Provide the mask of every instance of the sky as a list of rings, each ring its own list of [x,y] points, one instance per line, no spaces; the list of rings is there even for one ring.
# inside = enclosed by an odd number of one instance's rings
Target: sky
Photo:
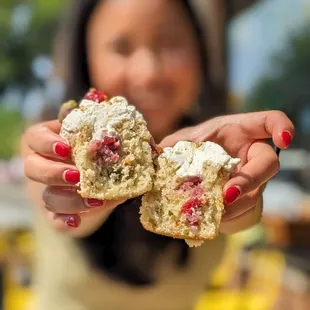
[[[264,0],[259,3],[244,13],[233,22],[230,27],[229,33],[230,77],[229,75],[230,86],[234,94],[241,96],[248,95],[258,79],[272,67],[272,63],[270,61],[270,57],[279,51],[283,50],[289,37],[308,21],[310,21],[310,0]]]

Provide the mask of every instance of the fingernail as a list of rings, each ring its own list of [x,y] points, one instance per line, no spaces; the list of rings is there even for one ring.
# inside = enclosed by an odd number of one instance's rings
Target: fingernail
[[[286,149],[287,148],[290,146],[290,145],[292,141],[292,137],[290,132],[288,131],[284,131],[281,135],[281,137],[284,143]]]
[[[103,200],[91,199],[86,199],[85,202],[87,206],[91,208],[100,207],[104,205],[104,201]]]
[[[53,145],[53,150],[54,154],[62,158],[68,158],[70,155],[71,148],[67,144],[60,142],[58,142]]]
[[[72,228],[76,228],[80,225],[79,224],[73,216],[71,217],[70,217],[65,221],[66,225]]]
[[[64,181],[67,183],[71,184],[75,184],[79,183],[80,179],[80,172],[77,170],[65,170],[63,176]]]
[[[237,186],[233,186],[233,187],[228,188],[226,192],[225,193],[224,197],[224,201],[226,205],[229,205],[236,201],[236,199],[240,196],[241,192],[239,188]]]

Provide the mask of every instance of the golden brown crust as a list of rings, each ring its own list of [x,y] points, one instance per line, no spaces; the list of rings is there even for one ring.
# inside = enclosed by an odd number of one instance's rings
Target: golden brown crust
[[[171,237],[175,239],[191,240],[202,241],[206,241],[211,240],[215,238],[219,235],[219,230],[215,233],[212,235],[210,235],[205,238],[192,237],[186,236],[179,234],[171,234],[154,229],[156,230],[154,230],[151,225],[148,225],[144,222],[142,222],[142,225],[144,229],[150,232],[164,236]]]

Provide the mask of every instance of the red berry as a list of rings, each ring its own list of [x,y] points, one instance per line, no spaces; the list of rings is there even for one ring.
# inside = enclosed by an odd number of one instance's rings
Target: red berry
[[[184,183],[183,182],[179,188],[184,191],[187,191],[193,189],[199,185],[202,181],[202,178],[198,176],[197,176],[187,179]]]
[[[120,145],[120,143],[118,139],[114,137],[105,136],[103,140],[103,145],[109,146],[108,147],[109,149],[113,151],[115,151],[119,149]]]
[[[93,157],[95,157],[106,163],[116,163],[119,159],[119,154],[117,154],[117,152],[120,147],[120,142],[117,137],[104,136],[102,140],[98,140],[92,141],[89,145],[88,150],[89,154]]]
[[[110,159],[112,161],[110,162],[116,163],[119,159],[119,155],[117,154],[113,154],[115,155],[112,155]]]
[[[104,135],[103,141],[103,145],[109,145],[115,143],[117,140],[115,137],[105,136]]]
[[[192,182],[194,184],[192,185],[197,185],[201,183],[202,182],[202,178],[199,176],[193,176],[195,177],[191,177],[188,181]]]
[[[190,215],[194,212],[192,211],[198,209],[202,207],[202,202],[201,200],[197,198],[195,198],[188,200],[182,207],[181,212],[184,214],[190,214]]]
[[[100,149],[98,150],[98,154],[103,155],[107,155],[111,154],[111,151],[107,145],[102,145]]]
[[[189,178],[176,189],[179,190],[182,192],[188,192],[191,196],[192,197],[201,197],[205,191],[204,187],[201,185],[202,179],[200,176],[195,176],[197,177],[193,177]]]
[[[100,103],[107,100],[108,98],[107,94],[106,93],[95,89],[91,89],[84,97],[84,99],[91,100],[97,103]]]

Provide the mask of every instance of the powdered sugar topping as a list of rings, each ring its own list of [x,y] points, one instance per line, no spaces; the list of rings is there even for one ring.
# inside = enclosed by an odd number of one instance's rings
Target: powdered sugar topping
[[[92,140],[101,140],[106,135],[113,137],[116,136],[116,132],[115,128],[120,122],[129,121],[129,130],[134,127],[136,120],[144,121],[142,115],[138,112],[134,106],[128,104],[127,100],[123,97],[117,96],[106,102],[97,103],[91,100],[85,99],[82,100],[78,108],[73,110],[62,122],[61,136],[65,139],[74,132],[78,132],[83,126],[89,126],[93,128],[93,135]]]
[[[240,158],[233,158],[219,145],[215,143],[209,141],[198,144],[193,143],[188,141],[180,141],[173,147],[169,147],[165,148],[163,153],[159,156],[174,162],[178,165],[177,175],[182,178],[193,177],[201,175],[203,171],[204,164],[208,162],[208,163],[217,167],[222,167],[228,171],[232,173],[240,162]]]

